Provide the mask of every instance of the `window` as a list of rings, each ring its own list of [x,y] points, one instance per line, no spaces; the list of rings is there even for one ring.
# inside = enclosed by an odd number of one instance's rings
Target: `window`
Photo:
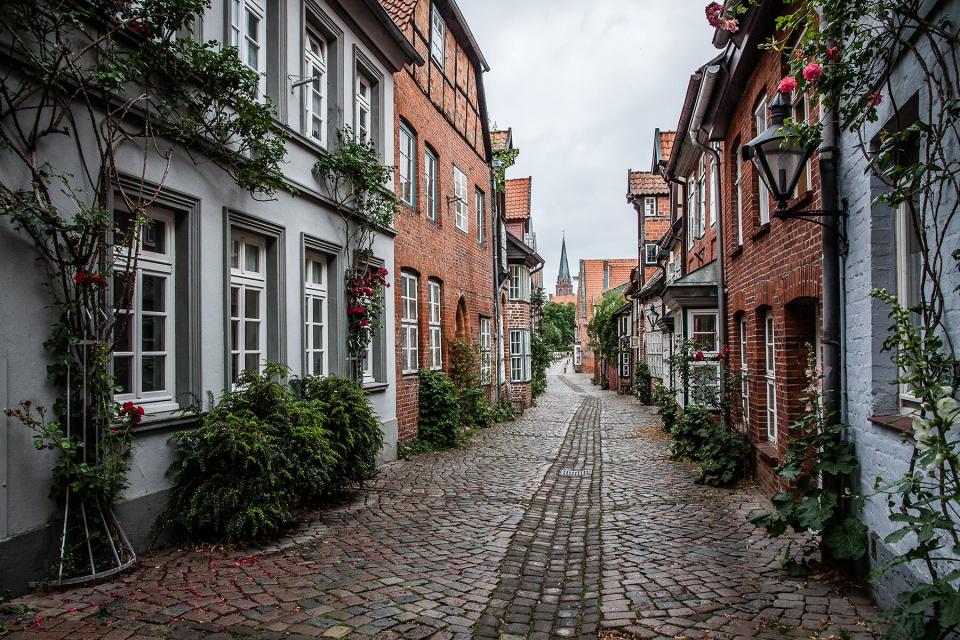
[[[795,98],[792,108],[792,119],[798,123],[806,123],[808,120],[809,106],[809,95],[805,92],[796,92]],[[808,192],[812,187],[812,160],[808,159],[798,181],[794,197],[797,198]]]
[[[484,194],[481,190],[477,189],[475,193],[477,227],[477,233],[478,243],[483,244],[485,241],[485,199]]]
[[[619,354],[619,375],[623,378],[630,378],[630,339],[631,335],[630,326],[630,315],[623,315],[618,318]]]
[[[740,371],[740,383],[741,405],[742,415],[744,425],[749,423],[749,384],[748,373],[749,375],[747,348],[747,322],[745,318],[741,318],[739,322]]]
[[[415,197],[416,169],[415,161],[416,157],[416,137],[405,123],[401,123],[399,129],[399,197],[401,201],[411,207],[415,207]]]
[[[768,223],[770,219],[769,198],[769,193],[764,181],[760,178],[759,171],[755,171],[756,177],[759,212],[760,223],[764,224]],[[767,106],[765,96],[762,96],[754,109],[754,123],[755,135],[758,135],[767,129]]]
[[[702,154],[699,161],[697,189],[698,199],[698,206],[696,218],[697,222],[697,238],[704,238],[705,230],[705,217],[707,214],[707,204],[706,199],[707,195],[706,182],[706,154]]]
[[[734,181],[735,191],[734,195],[736,200],[735,204],[735,208],[737,219],[737,245],[743,245],[743,210],[742,187],[741,179],[742,177],[742,160],[739,145],[736,145],[737,152],[734,154],[736,158],[735,165],[735,172]]]
[[[653,217],[657,216],[657,197],[646,197],[644,200],[644,215],[647,217]]]
[[[513,383],[529,382],[531,365],[530,334],[529,329],[510,329],[510,381]]]
[[[327,263],[326,258],[319,254],[311,252],[306,254],[304,269],[304,333],[305,370],[306,375],[329,375],[328,360],[328,314]]]
[[[767,438],[772,444],[777,442],[777,412],[776,393],[775,358],[774,320],[772,311],[768,311],[764,316],[764,341],[765,351],[764,358],[767,423]]]
[[[703,352],[705,359],[691,362],[690,371],[690,399],[698,403],[713,408],[719,408],[719,375],[720,371],[719,362],[716,358],[719,348],[718,323],[718,314],[714,311],[691,311],[688,318],[688,336],[697,352]]]
[[[402,373],[415,373],[419,367],[419,338],[418,315],[418,281],[415,275],[409,273],[401,272],[401,319],[402,341]]]
[[[174,386],[174,298],[173,291],[175,256],[174,235],[174,216],[169,212],[154,208],[148,211],[146,220],[138,233],[139,254],[134,271],[126,246],[117,249],[113,285],[114,307],[117,321],[113,362],[113,370],[119,390],[116,395],[116,401],[132,400],[144,404],[148,411],[176,410]],[[132,230],[135,216],[118,210],[116,220],[121,229]]]
[[[480,367],[480,374],[481,384],[485,385],[490,384],[492,375],[492,344],[491,319],[486,317],[480,317],[479,326],[479,345]]]
[[[687,181],[687,204],[686,219],[688,242],[688,248],[692,247],[696,234],[697,229],[696,218],[696,204],[697,200],[696,187],[696,181],[695,176],[691,175]]]
[[[261,372],[266,356],[265,348],[267,331],[266,322],[266,246],[262,238],[235,230],[231,236],[230,270],[229,329],[230,380],[235,384],[242,371]]]
[[[905,201],[897,208],[895,221],[896,247],[897,298],[901,306],[911,311],[912,324],[917,327],[923,327],[923,320],[920,313],[914,310],[921,304],[923,297],[923,256],[921,240],[917,233],[912,204]],[[912,413],[920,404],[909,385],[901,383],[899,387],[900,410],[906,413]]]
[[[657,243],[645,243],[644,248],[644,257],[646,265],[654,265],[657,263],[657,259],[659,252],[659,247]]]
[[[511,300],[530,301],[530,278],[528,268],[522,265],[510,265],[509,268],[510,277],[508,285],[508,298]]]
[[[371,83],[367,77],[361,73],[358,73],[355,80],[356,84],[355,103],[355,134],[358,140],[365,142],[369,142],[371,137],[372,117],[372,90]]]
[[[717,222],[719,214],[720,188],[719,161],[717,162],[718,155],[711,155],[711,170],[710,179],[711,183],[710,200],[710,225],[715,226]],[[715,152],[719,155],[719,144],[715,143],[711,146]]]
[[[438,222],[438,193],[437,174],[438,160],[436,155],[429,148],[425,150],[424,158],[425,164],[426,215],[428,219],[434,222]]]
[[[442,368],[442,340],[441,317],[441,284],[435,280],[428,281],[428,306],[429,310],[428,323],[429,332],[428,339],[428,347],[430,366],[431,370],[438,370]]]
[[[306,132],[309,137],[318,142],[322,146],[326,147],[327,138],[325,117],[327,104],[327,42],[312,29],[307,29],[304,59],[306,77],[313,79],[310,83],[303,86],[305,100],[304,105]]]
[[[259,97],[263,97],[266,91],[265,78],[265,56],[262,51],[265,40],[265,14],[263,6],[255,0],[231,0],[230,45],[236,47],[241,61],[252,70],[260,75]]]
[[[444,65],[445,37],[446,30],[444,22],[435,4],[431,8],[431,57],[442,69]]]
[[[460,230],[464,232],[468,232],[468,212],[467,189],[467,176],[458,167],[453,166],[455,194],[455,211],[455,226]]]

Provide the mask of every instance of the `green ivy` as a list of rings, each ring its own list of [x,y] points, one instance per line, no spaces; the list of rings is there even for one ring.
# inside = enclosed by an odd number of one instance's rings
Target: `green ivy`
[[[650,405],[654,403],[654,392],[652,388],[652,376],[649,367],[645,362],[637,363],[636,370],[636,390],[638,399],[645,405]]]
[[[460,403],[456,387],[452,381],[440,371],[432,371],[420,370],[419,375],[419,440],[432,449],[445,449],[457,447],[464,443],[465,436],[464,431],[461,426]]]
[[[494,419],[494,411],[490,403],[487,390],[480,383],[477,349],[466,339],[454,339],[448,342],[448,363],[449,377],[457,391],[459,402],[462,427],[467,432],[480,428],[490,427]]]

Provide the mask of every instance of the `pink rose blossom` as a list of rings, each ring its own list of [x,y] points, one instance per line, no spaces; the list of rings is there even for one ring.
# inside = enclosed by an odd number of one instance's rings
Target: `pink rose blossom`
[[[836,62],[840,60],[841,54],[840,48],[836,46],[832,46],[827,49],[826,54],[826,60],[830,62]]]
[[[791,76],[786,76],[779,82],[778,87],[778,91],[781,93],[791,93],[797,88],[798,84],[795,78]]]
[[[878,92],[873,92],[867,96],[867,102],[868,106],[874,107],[880,105],[882,101],[882,95]]]
[[[816,63],[809,63],[803,70],[803,78],[809,82],[815,82],[822,76],[823,70],[822,66]]]
[[[739,29],[739,25],[738,20],[734,19],[728,19],[723,22],[723,29],[730,33],[736,33]]]

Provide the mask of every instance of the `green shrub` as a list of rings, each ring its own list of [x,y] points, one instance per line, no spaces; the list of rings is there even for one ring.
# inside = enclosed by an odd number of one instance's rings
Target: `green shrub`
[[[431,448],[438,449],[450,448],[459,446],[463,440],[460,418],[460,402],[456,387],[442,372],[421,370],[419,374],[419,440]]]
[[[494,410],[494,419],[497,423],[501,423],[514,420],[516,417],[516,408],[509,400],[506,396],[501,396]]]
[[[653,393],[653,402],[657,406],[659,415],[662,421],[663,426],[666,431],[671,432],[678,414],[676,399],[674,392],[662,384],[658,382]]]
[[[645,363],[638,363],[636,369],[636,391],[638,399],[645,405],[651,405],[654,401],[653,391],[651,387],[652,382],[652,378],[649,366]]]
[[[293,386],[303,400],[322,405],[331,446],[337,458],[335,465],[331,471],[326,492],[341,490],[364,482],[376,476],[378,459],[383,445],[383,435],[380,422],[360,384],[347,378],[314,376],[298,380]]]
[[[609,382],[606,376],[602,376],[599,385],[601,390],[608,390],[609,388]]]
[[[485,389],[480,382],[477,350],[468,340],[454,339],[448,343],[448,362],[449,378],[457,390],[460,408],[461,423],[464,429],[469,430],[489,427],[493,422],[494,414]]]
[[[671,430],[671,454],[675,459],[695,462],[700,468],[700,474],[695,482],[716,486],[723,486],[743,476],[748,465],[750,444],[743,435],[729,430],[721,423],[711,411],[699,405],[691,404],[676,419]]]
[[[337,458],[329,442],[329,433],[325,427],[325,406],[319,402],[299,399],[288,386],[278,380],[288,372],[282,365],[269,364],[263,374],[243,373],[236,391],[227,391],[205,417],[197,430],[174,435],[178,458],[171,467],[175,481],[167,508],[157,527],[170,526],[175,537],[190,540],[228,543],[274,536],[291,523],[292,509],[321,497],[330,485]]]

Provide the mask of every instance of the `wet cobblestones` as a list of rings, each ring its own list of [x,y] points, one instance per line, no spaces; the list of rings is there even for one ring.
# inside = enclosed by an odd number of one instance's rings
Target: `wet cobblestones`
[[[0,618],[15,638],[212,638],[429,638],[433,639],[609,637],[662,638],[872,638],[864,621],[877,613],[860,592],[831,583],[789,578],[776,561],[784,543],[769,541],[746,520],[767,507],[765,499],[749,485],[734,491],[697,486],[690,466],[669,460],[666,441],[653,412],[630,398],[596,390],[585,376],[553,376],[547,394],[519,420],[483,431],[465,450],[426,455],[386,466],[379,478],[362,493],[322,511],[305,514],[303,526],[276,544],[255,550],[225,551],[169,549],[146,555],[137,571],[99,585],[17,598]],[[565,468],[589,470],[585,477],[560,475]]]

